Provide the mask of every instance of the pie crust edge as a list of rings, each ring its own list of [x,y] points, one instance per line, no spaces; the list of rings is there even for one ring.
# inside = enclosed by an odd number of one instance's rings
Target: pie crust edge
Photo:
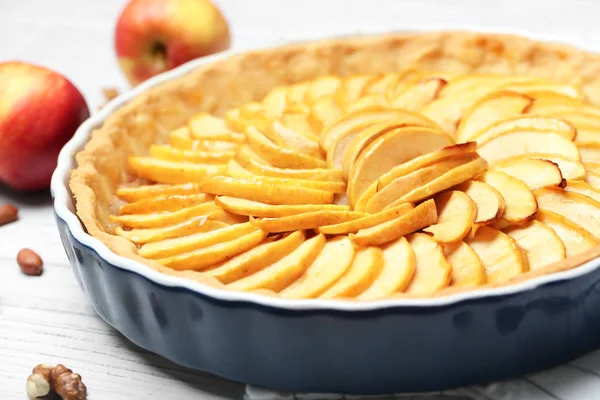
[[[133,179],[127,172],[127,157],[132,154],[146,154],[150,144],[164,142],[170,131],[184,124],[192,114],[202,111],[221,115],[229,108],[262,99],[269,89],[277,85],[294,83],[326,74],[345,76],[353,74],[395,71],[412,67],[461,73],[480,72],[526,75],[550,79],[560,83],[579,85],[589,102],[600,106],[600,56],[567,45],[543,42],[513,35],[458,31],[435,32],[338,38],[282,46],[238,54],[204,65],[176,79],[153,87],[120,108],[107,118],[101,127],[94,129],[83,150],[76,154],[76,168],[70,172],[69,187],[75,201],[76,213],[89,234],[99,240],[116,254],[138,261],[162,273],[191,279],[214,287],[225,288],[218,280],[194,271],[177,271],[138,255],[135,246],[125,238],[114,235],[114,225],[108,220],[115,204],[115,191],[118,185]],[[566,259],[499,284],[486,284],[476,289],[510,285],[544,275],[574,268],[600,255],[600,246],[573,257]],[[437,297],[466,290],[459,287],[449,287],[426,297]],[[394,297],[409,297],[405,293]],[[260,290],[267,295],[274,293]]]

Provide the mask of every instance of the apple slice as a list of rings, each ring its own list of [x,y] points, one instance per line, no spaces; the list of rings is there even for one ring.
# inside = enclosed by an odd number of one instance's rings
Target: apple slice
[[[203,270],[213,265],[224,261],[253,248],[265,239],[268,233],[258,230],[229,241],[198,249],[188,252],[158,259],[158,262],[170,268],[177,270]]]
[[[204,273],[217,279],[224,284],[228,284],[251,275],[274,263],[295,250],[305,241],[306,237],[304,231],[296,231],[280,239],[271,241],[267,240],[254,248],[247,251],[219,264],[212,266]]]
[[[349,113],[355,112],[377,106],[388,106],[387,100],[384,94],[380,93],[375,93],[371,94],[365,95],[353,101],[348,103],[344,107],[344,112]]]
[[[407,237],[409,243],[412,247],[416,260],[416,271],[411,283],[406,290],[406,293],[420,295],[431,294],[449,285],[451,281],[452,272],[452,268],[444,256],[443,248],[432,238],[422,233],[413,233]]]
[[[472,140],[493,124],[521,114],[534,100],[528,96],[515,92],[500,90],[492,93],[479,99],[462,117],[456,131],[456,136],[457,142],[463,142]]]
[[[355,254],[355,250],[351,242],[346,236],[333,238],[327,241],[321,252],[299,280],[281,291],[280,295],[285,298],[315,298],[321,295],[339,279],[348,269],[352,264]]]
[[[494,227],[500,229],[510,225],[521,224],[527,221],[533,217],[537,210],[537,204],[534,195],[524,182],[517,179],[502,172],[492,171],[487,171],[478,179],[495,188],[505,200],[505,209],[502,217],[493,223]]]
[[[434,196],[438,217],[438,222],[424,229],[425,232],[431,233],[436,241],[442,243],[453,243],[462,240],[470,231],[476,219],[477,213],[477,209],[475,204],[468,195],[459,191],[448,191]]]
[[[205,164],[224,164],[235,156],[235,151],[200,151],[182,150],[166,145],[150,145],[150,155],[155,158],[167,161],[180,161]]]
[[[369,186],[358,199],[355,205],[355,210],[360,211],[364,211],[369,200],[378,192],[379,188],[384,187],[396,179],[439,162],[454,158],[459,158],[468,154],[476,152],[476,145],[473,141],[468,143],[459,144],[449,146],[436,151],[424,154],[404,163],[394,167]]]
[[[496,229],[485,226],[480,226],[472,237],[465,238],[465,242],[476,252],[485,268],[488,282],[493,284],[505,282],[528,271],[527,259],[513,239],[504,233]]]
[[[303,102],[310,105],[319,99],[324,96],[333,95],[338,89],[341,84],[341,80],[339,77],[331,75],[324,75],[326,76],[321,76],[313,80],[309,85],[304,97]]]
[[[212,176],[221,175],[225,173],[226,169],[226,164],[200,164],[161,160],[150,157],[145,157],[129,156],[128,161],[129,168],[136,176],[150,180],[159,183],[165,183],[176,184],[194,182],[200,182]]]
[[[140,214],[156,212],[164,212],[175,211],[208,202],[213,200],[213,197],[204,193],[196,193],[198,194],[180,195],[162,195],[138,200],[134,202],[122,206],[119,211],[121,215],[130,214]]]
[[[365,95],[383,93],[381,94],[385,94],[389,88],[395,86],[402,77],[403,73],[402,72],[398,73],[392,72],[394,73],[385,73],[381,74],[375,79],[369,82],[364,88],[362,93]]]
[[[116,190],[116,196],[122,200],[128,202],[133,202],[157,196],[180,195],[200,194],[202,192],[200,184],[196,183],[188,183],[179,185],[157,184],[128,187],[121,187]]]
[[[284,86],[276,86],[268,92],[262,101],[262,104],[265,110],[270,114],[277,117],[282,115],[286,108],[287,104],[287,88]]]
[[[440,92],[447,83],[446,79],[438,78],[428,78],[415,83],[407,87],[394,98],[391,99],[390,106],[395,108],[418,111],[437,98]]]
[[[335,101],[340,105],[343,105],[359,98],[363,92],[364,88],[368,86],[369,83],[377,79],[379,77],[374,74],[363,74],[361,75],[352,75],[343,79],[334,96]]]
[[[581,227],[560,215],[546,210],[538,210],[536,217],[537,220],[554,230],[564,244],[566,251],[566,257],[570,257],[584,252],[599,245],[600,241],[597,239],[590,233]]]
[[[307,155],[319,158],[323,158],[323,154],[317,141],[306,137],[302,134],[298,133],[292,129],[285,126],[280,121],[264,119],[261,123],[255,125],[267,138],[277,145],[289,150],[297,151]]]
[[[600,164],[594,163],[587,163],[583,163],[586,169],[586,177],[585,181],[593,187],[600,190]]]
[[[377,138],[364,149],[349,172],[349,176],[347,194],[350,204],[354,204],[363,192],[374,182],[394,167],[422,155],[453,144],[451,137],[436,129],[421,127],[415,127],[405,130],[391,131]]]
[[[225,227],[221,229],[198,233],[182,237],[168,239],[145,244],[137,251],[142,257],[154,259],[167,257],[187,252],[232,240],[259,230],[259,229],[248,222]]]
[[[405,214],[377,225],[367,228],[359,230],[352,238],[353,242],[358,246],[380,245],[391,241],[436,223],[437,221],[437,212],[434,200],[427,200]]]
[[[286,98],[288,105],[296,103],[303,103],[307,92],[311,83],[310,81],[301,82],[297,83],[287,86],[287,94]]]
[[[596,237],[600,237],[600,203],[595,201],[588,197],[577,193],[563,191],[563,190],[545,188],[534,191],[540,210],[549,211],[558,214],[570,221],[578,225]]]
[[[581,112],[593,115],[600,116],[600,108],[590,104],[563,96],[549,96],[536,99],[527,112],[531,114],[540,115],[555,115],[561,113],[574,113]]]
[[[270,165],[253,151],[249,146],[243,145],[238,150],[235,160],[246,169],[258,175],[286,178],[318,180],[325,181],[344,182],[342,171],[334,169],[324,168],[301,169],[283,168],[274,167]]]
[[[251,148],[259,155],[275,167],[286,168],[322,168],[327,167],[326,162],[318,158],[279,146],[274,143],[270,140],[255,127],[251,126],[246,129],[246,134]]]
[[[600,142],[577,142],[576,144],[580,154],[582,162],[600,162]]]
[[[600,189],[595,188],[591,186],[591,185],[584,181],[579,181],[576,180],[572,181],[567,181],[564,190],[568,192],[578,193],[588,197],[600,203]]]
[[[477,209],[475,223],[484,225],[495,221],[503,215],[505,208],[505,202],[499,191],[488,184],[479,181],[469,180],[455,187],[455,189],[464,192],[474,203]]]
[[[188,126],[191,138],[199,140],[210,140],[225,141],[237,143],[241,143],[245,142],[245,137],[243,134],[234,132],[229,129],[224,119],[213,116],[207,113],[200,113],[191,117],[188,121],[187,126]]]
[[[445,257],[452,269],[452,276],[451,281],[452,286],[469,287],[474,287],[482,285],[487,282],[487,277],[485,269],[479,257],[472,248],[463,241],[444,245],[443,248]]]
[[[530,270],[535,270],[566,258],[566,251],[565,246],[559,236],[548,226],[534,219],[523,226],[509,228],[504,232],[512,238],[513,238],[519,247],[524,251],[527,258]]]
[[[161,212],[138,214],[132,214],[116,216],[114,215],[109,216],[111,221],[131,228],[152,228],[165,226],[179,223],[193,217],[201,216],[205,216],[220,208],[212,201],[193,206],[181,209],[171,212]]]
[[[208,140],[196,140],[191,138],[189,129],[186,127],[182,127],[172,132],[169,136],[168,144],[173,147],[181,150],[200,151],[233,151],[237,147],[238,143],[226,141]]]
[[[343,169],[345,155],[350,151],[352,151],[351,144],[354,143],[356,138],[375,138],[394,129],[400,128],[405,125],[411,125],[410,116],[405,122],[400,119],[389,120],[381,122],[369,123],[369,125],[360,125],[359,127],[347,131],[337,137],[332,144],[327,153],[327,160],[330,167],[343,170],[345,175],[347,175],[347,170]]]
[[[251,200],[272,204],[281,204],[285,205],[300,204],[330,204],[333,200],[333,193],[329,191],[285,184],[270,184],[266,185],[254,179],[234,178],[223,176],[217,176],[202,183],[202,191],[216,195],[236,197]]]
[[[384,209],[390,204],[421,187],[428,185],[436,179],[453,169],[466,164],[478,158],[477,153],[470,153],[463,156],[446,159],[423,168],[414,171],[406,175],[398,177],[384,186],[382,180],[378,180],[379,184],[377,191],[367,202],[365,208],[366,212],[373,213],[378,212]]]
[[[333,143],[339,136],[343,135],[348,131],[352,130],[360,126],[364,126],[369,123],[382,122],[388,120],[394,120],[402,117],[406,115],[405,111],[392,109],[383,107],[373,107],[371,108],[348,114],[326,128],[322,133],[320,140],[321,148],[327,151],[331,147]],[[434,126],[436,125],[432,122]]]
[[[312,238],[307,240],[287,255],[257,272],[242,279],[229,283],[226,287],[232,290],[243,291],[249,291],[259,289],[266,289],[278,292],[285,288],[297,280],[316,259],[323,249],[326,243],[326,239],[324,235],[317,235]]]
[[[547,160],[557,164],[564,179],[571,180],[576,180],[585,179],[585,168],[581,162],[558,154],[540,153],[527,153],[501,159],[493,163],[492,166],[499,164],[509,163],[517,159],[526,158]]]
[[[378,225],[401,216],[414,209],[413,205],[409,203],[405,203],[397,206],[396,207],[360,218],[337,224],[320,226],[318,229],[319,232],[325,234],[342,234],[359,232],[359,230],[369,228],[373,226]]]
[[[500,86],[499,89],[513,91],[521,93],[534,95],[541,93],[548,93],[560,96],[565,96],[577,100],[583,100],[583,94],[576,86],[565,84],[559,84],[547,82],[514,82]]]
[[[576,128],[577,132],[576,141],[581,141],[585,142],[587,141],[592,142],[600,140],[600,115],[589,114],[584,112],[557,112],[557,113],[549,115],[551,117],[565,120]]]
[[[120,236],[124,237],[134,243],[139,244],[149,243],[172,238],[190,235],[197,233],[206,232],[227,227],[230,225],[219,220],[210,219],[208,216],[199,216],[188,219],[176,224],[157,228],[123,230],[120,226],[115,228],[115,233]]]
[[[548,160],[522,157],[507,160],[494,164],[491,170],[494,171],[502,172],[523,182],[532,190],[544,187],[564,187],[566,182],[563,178],[558,165]]]
[[[409,202],[414,203],[432,196],[433,195],[477,176],[484,172],[487,167],[487,163],[481,158],[477,158],[471,161],[452,169],[422,186],[415,189],[386,206],[386,208],[393,207],[404,202]]]
[[[251,223],[263,230],[269,232],[285,232],[303,229],[314,229],[324,225],[337,224],[364,217],[368,214],[358,212],[342,210],[320,210],[318,211],[311,211],[299,214],[291,215],[275,218],[250,219]]]
[[[319,138],[318,131],[314,129],[309,120],[309,113],[290,111],[292,110],[286,110],[280,118],[283,125],[313,141],[318,142]]]
[[[290,178],[272,177],[256,175],[243,178],[237,178],[238,181],[243,182],[250,182],[259,183],[266,186],[274,185],[289,186],[301,188],[308,188],[329,191],[333,193],[344,193],[346,188],[345,182],[333,181],[329,181],[311,180]]]
[[[417,261],[413,249],[405,237],[399,237],[382,248],[383,252],[383,267],[377,277],[367,289],[357,296],[357,300],[372,300],[384,298],[398,292],[404,291],[410,284],[415,274],[416,265]]]
[[[545,153],[556,154],[579,161],[580,159],[579,151],[574,143],[557,134],[538,131],[523,132],[518,130],[517,132],[504,134],[481,144],[478,149],[479,154],[490,163],[509,157],[531,153]]]
[[[330,204],[310,204],[288,205],[273,205],[255,201],[226,196],[216,196],[215,203],[224,209],[234,214],[257,217],[276,218],[318,211],[349,211],[349,206]]]
[[[384,264],[384,253],[379,247],[368,247],[366,248],[360,248],[355,250],[355,256],[352,263],[341,277],[319,297],[328,299],[335,298],[354,298],[366,290],[375,280],[379,276]]]
[[[226,175],[233,178],[251,178],[257,176],[257,175],[248,170],[241,166],[238,162],[234,160],[230,160],[227,165]]]
[[[353,135],[348,135],[345,145],[334,145],[328,156],[331,154],[333,163],[329,163],[335,168],[341,169],[347,178],[356,161],[360,155],[373,141],[392,130],[401,130],[406,132],[410,130],[414,127],[427,127],[427,122],[420,117],[416,117],[407,111],[405,118],[396,120],[392,123],[387,123],[375,124],[357,132]]]
[[[315,101],[311,106],[311,110],[309,120],[314,128],[318,131],[320,131],[327,127],[335,121],[342,117],[344,113],[342,109],[335,103],[333,96],[324,96]]]
[[[525,131],[539,131],[556,133],[564,137],[569,140],[574,140],[577,135],[577,130],[570,124],[566,121],[553,118],[525,115],[502,120],[487,126],[487,128],[473,134],[469,139],[482,143],[508,132]]]

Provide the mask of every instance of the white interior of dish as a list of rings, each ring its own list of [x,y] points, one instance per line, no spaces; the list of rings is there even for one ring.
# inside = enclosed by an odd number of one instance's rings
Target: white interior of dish
[[[116,110],[150,88],[180,77],[204,64],[239,53],[241,51],[228,51],[219,54],[191,61],[178,68],[155,77],[116,98],[82,124],[73,137],[63,148],[59,155],[57,168],[52,177],[51,188],[54,198],[54,207],[58,217],[65,221],[71,233],[77,241],[93,249],[107,262],[125,270],[136,273],[164,286],[183,288],[224,301],[248,301],[263,305],[293,310],[328,309],[350,311],[362,311],[392,307],[405,306],[429,307],[444,306],[464,300],[508,295],[534,289],[546,283],[571,279],[587,274],[600,266],[600,257],[570,270],[538,277],[517,284],[500,287],[476,289],[442,297],[419,299],[393,299],[364,302],[313,299],[291,300],[265,296],[253,293],[227,291],[207,286],[192,280],[163,274],[141,263],[113,253],[102,242],[86,233],[82,224],[76,215],[72,197],[68,187],[70,172],[74,167],[74,155],[84,147],[94,129],[102,125],[105,119]],[[554,35],[547,33],[515,31],[514,29],[491,29],[472,27],[468,30],[495,33],[511,33],[543,41],[562,41]],[[590,48],[590,42],[585,43],[582,38],[573,38],[567,43],[586,50],[597,51],[597,48]],[[448,25],[425,28],[411,31],[420,31],[454,29],[465,29],[457,26]],[[364,34],[374,34],[383,32],[372,31]]]

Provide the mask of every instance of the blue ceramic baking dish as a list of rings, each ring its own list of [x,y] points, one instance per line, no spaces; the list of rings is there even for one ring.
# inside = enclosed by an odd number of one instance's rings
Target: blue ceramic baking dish
[[[285,391],[362,394],[434,391],[514,377],[568,361],[600,346],[600,260],[596,259],[574,269],[533,279],[510,286],[466,292],[430,299],[395,299],[363,303],[317,300],[287,300],[248,293],[227,292],[190,280],[162,274],[140,263],[113,253],[100,241],[87,234],[76,214],[68,184],[69,174],[74,166],[73,156],[85,145],[94,127],[99,127],[111,113],[146,90],[187,73],[202,64],[230,54],[224,54],[194,61],[151,80],[115,100],[83,124],[74,137],[63,149],[52,181],[55,215],[63,244],[77,279],[100,317],[136,344],[186,367],[209,372],[228,379]]]

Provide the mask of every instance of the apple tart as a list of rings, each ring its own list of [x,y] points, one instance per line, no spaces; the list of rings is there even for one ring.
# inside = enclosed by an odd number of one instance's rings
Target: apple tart
[[[115,113],[95,134],[78,157],[71,181],[78,212],[88,231],[116,252],[170,274],[183,276],[234,291],[254,291],[285,298],[316,298],[370,300],[393,297],[435,296],[487,286],[504,285],[578,266],[598,255],[600,231],[600,98],[597,89],[600,58],[568,47],[531,41],[520,37],[459,32],[446,32],[324,41],[243,54],[205,66],[183,78],[155,88]]]

